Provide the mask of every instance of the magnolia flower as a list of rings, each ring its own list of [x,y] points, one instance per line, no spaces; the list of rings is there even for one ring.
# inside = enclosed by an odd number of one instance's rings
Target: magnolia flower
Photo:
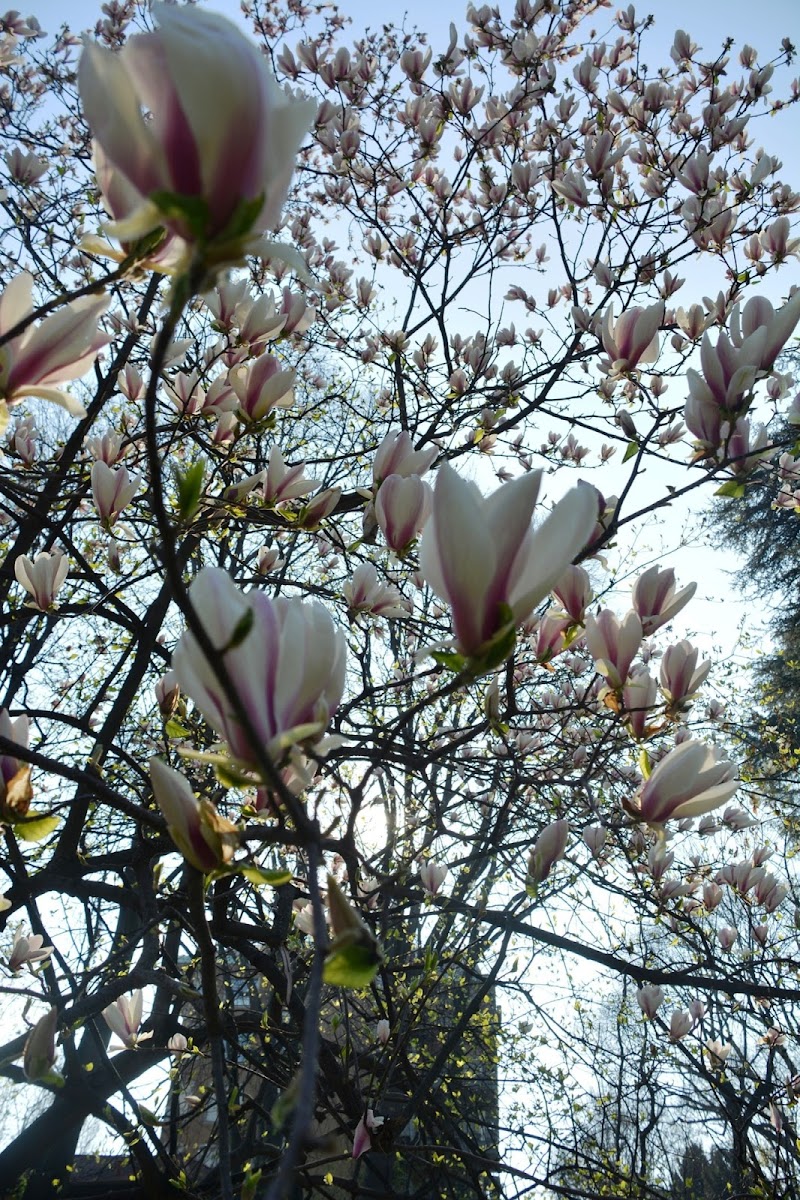
[[[434,592],[450,604],[457,648],[469,657],[480,657],[495,636],[527,619],[535,605],[551,590],[573,558],[583,549],[596,522],[597,493],[591,488],[576,487],[567,494],[534,532],[530,524],[539,491],[541,472],[531,472],[503,485],[485,499],[474,484],[463,480],[445,462],[438,470],[432,514],[420,543],[420,572]]]
[[[449,872],[449,868],[445,865],[438,864],[429,860],[420,864],[419,871],[420,881],[426,893],[431,896],[436,896]]]
[[[28,396],[36,396],[56,403],[75,416],[85,416],[83,406],[72,396],[53,385],[81,378],[90,367],[98,352],[111,339],[98,330],[97,322],[109,305],[109,299],[88,296],[71,302],[37,325],[31,324],[19,335],[0,347],[0,415],[2,427],[7,423],[7,407]],[[33,312],[33,277],[24,271],[11,281],[0,298],[0,336],[4,335]]]
[[[663,990],[659,985],[647,985],[637,990],[637,1001],[643,1013],[647,1019],[653,1019],[658,1009],[663,1002],[665,997]]]
[[[715,747],[690,739],[675,747],[658,763],[629,806],[635,816],[651,825],[660,826],[669,819],[692,817],[707,813],[721,806],[734,794],[739,785],[734,765],[722,757],[720,751]]]
[[[208,567],[199,574],[188,591],[192,605],[224,664],[253,727],[260,748],[278,761],[293,743],[320,738],[341,698],[344,686],[346,645],[344,637],[321,604],[282,597],[272,600],[259,590],[243,595],[224,570]],[[206,719],[228,743],[232,755],[241,762],[256,767],[259,755],[233,712],[211,662],[204,657],[192,633],[184,632],[173,654],[173,665],[182,691],[189,696]]]
[[[731,313],[730,323],[731,341],[749,362],[754,362],[764,371],[769,371],[800,320],[800,288],[796,288],[786,303],[776,312],[768,299],[761,295],[751,297],[740,312],[740,305],[735,305]]]
[[[313,905],[309,902],[304,902],[294,901],[294,909],[295,927],[301,932],[309,936],[314,936],[315,931]]]
[[[565,650],[567,633],[572,624],[570,619],[559,614],[549,612],[539,621],[536,631],[535,656],[537,662],[545,665]]]
[[[322,521],[334,511],[342,496],[342,489],[338,487],[324,489],[315,495],[303,508],[298,519],[298,523],[302,529],[313,530],[317,529]]]
[[[85,40],[78,76],[82,105],[96,143],[130,187],[129,211],[108,230],[119,238],[138,238],[160,226],[203,249],[208,264],[221,265],[253,250],[255,235],[276,225],[289,186],[299,145],[314,116],[316,104],[289,96],[278,86],[259,49],[224,18],[201,9],[153,4],[158,30],[130,37],[120,50],[111,52]]]
[[[92,489],[95,506],[101,523],[105,529],[110,529],[115,523],[119,515],[131,501],[137,492],[141,481],[141,475],[130,476],[126,467],[111,468],[104,462],[98,460],[93,464],[91,474]]]
[[[22,924],[15,931],[11,954],[8,959],[8,969],[15,974],[24,964],[32,964],[45,961],[49,958],[53,950],[53,946],[45,946],[43,936],[31,934],[26,936],[22,934]]]
[[[122,436],[111,431],[107,431],[101,435],[95,436],[86,440],[86,448],[95,460],[102,461],[110,467],[115,465],[124,456]]]
[[[582,566],[569,565],[564,572],[553,589],[553,593],[565,612],[574,624],[583,624],[585,611],[592,598],[592,588],[588,574]]]
[[[704,1047],[709,1059],[710,1069],[720,1071],[724,1068],[725,1063],[731,1052],[732,1046],[728,1044],[724,1044],[715,1039],[706,1042]]]
[[[643,635],[641,622],[635,611],[631,610],[620,621],[611,610],[605,609],[596,617],[590,615],[586,618],[585,629],[586,644],[595,662],[596,670],[605,677],[612,689],[618,690],[624,687],[634,658],[641,644]]]
[[[26,556],[17,557],[14,564],[14,572],[17,580],[33,599],[27,603],[42,612],[49,612],[54,606],[56,596],[67,576],[69,569],[69,560],[61,551],[47,552],[42,551],[32,560]]]
[[[656,565],[642,573],[635,582],[632,589],[632,607],[640,618],[644,635],[649,636],[675,616],[689,601],[695,593],[697,584],[692,582],[676,594],[675,589],[675,576],[672,568],[662,569]]]
[[[371,1148],[372,1141],[371,1136],[371,1131],[381,1127],[384,1122],[384,1118],[375,1116],[372,1109],[367,1109],[365,1114],[359,1122],[354,1135],[352,1158],[357,1159]]]
[[[694,1020],[691,1013],[679,1010],[675,1010],[671,1013],[670,1022],[670,1032],[669,1034],[670,1042],[677,1043],[690,1032],[694,1025]]]
[[[102,1011],[102,1015],[107,1025],[120,1039],[125,1047],[129,1049],[135,1048],[139,1043],[152,1037],[152,1032],[139,1034],[143,1008],[143,994],[141,989],[137,989],[129,996],[121,996]]]
[[[586,827],[582,833],[582,839],[590,851],[594,858],[598,858],[602,851],[607,839],[607,830],[601,825],[597,824]]]
[[[660,676],[661,685],[670,706],[682,705],[693,697],[708,676],[711,668],[711,662],[707,660],[697,665],[698,651],[685,639],[665,650],[661,663]]]
[[[307,495],[319,486],[318,481],[304,477],[305,461],[289,468],[278,446],[273,445],[270,450],[267,470],[264,477],[263,497],[266,504],[273,506]]]
[[[384,480],[391,475],[398,475],[404,478],[414,475],[422,476],[429,470],[439,453],[436,447],[415,451],[409,434],[405,431],[390,431],[384,438],[377,450],[373,464],[373,484],[376,491],[380,488]]]
[[[185,859],[201,872],[209,872],[227,864],[232,858],[239,841],[238,827],[220,815],[211,801],[197,798],[185,776],[167,765],[158,758],[152,757],[149,766],[155,799],[167,822],[168,832]]]
[[[377,1023],[375,1036],[380,1045],[386,1045],[390,1036],[390,1023],[388,1019],[380,1019]]]
[[[286,560],[281,558],[279,550],[276,547],[266,546],[261,547],[258,553],[256,568],[260,575],[265,576],[282,569]]]
[[[718,940],[723,951],[729,952],[738,938],[738,932],[736,928],[729,926],[725,926],[718,930]]]
[[[529,857],[527,872],[527,884],[529,891],[535,894],[538,887],[548,876],[555,863],[564,857],[569,833],[569,822],[564,819],[559,819],[544,828],[534,845]]]
[[[384,534],[388,546],[398,554],[405,552],[423,528],[429,518],[433,502],[433,494],[430,486],[415,475],[403,476],[394,474],[384,478],[375,500],[375,515],[377,522]]]
[[[602,329],[602,342],[610,361],[609,370],[614,374],[623,374],[631,371],[641,364],[649,364],[655,361],[659,352],[658,331],[664,318],[664,303],[658,303],[646,309],[636,307],[628,309],[615,322],[613,305],[609,306],[604,318]]]
[[[357,567],[352,579],[343,585],[342,592],[347,602],[351,619],[359,613],[367,613],[376,617],[395,618],[407,618],[412,608],[396,587],[380,582],[374,564],[365,561]]]
[[[655,705],[657,697],[657,684],[644,665],[632,668],[622,692],[622,705],[625,712],[628,729],[634,738],[641,739],[647,735],[648,710]]]
[[[174,670],[169,670],[157,681],[153,691],[162,718],[167,719],[172,716],[177,706],[180,696],[180,690]]]
[[[50,168],[50,164],[31,152],[23,151],[19,146],[15,146],[12,151],[3,156],[11,177],[16,182],[24,186],[28,186],[37,182]]]
[[[263,354],[248,366],[239,366],[229,372],[228,380],[239,401],[237,412],[240,419],[248,423],[258,423],[268,418],[274,408],[290,409],[294,402],[293,386],[296,374],[293,369],[281,370],[278,360],[271,355]]]

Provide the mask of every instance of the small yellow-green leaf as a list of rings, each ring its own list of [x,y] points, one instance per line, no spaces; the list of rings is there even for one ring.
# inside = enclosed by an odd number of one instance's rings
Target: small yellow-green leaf
[[[434,651],[431,656],[437,664],[446,668],[458,674],[464,667],[466,660],[464,657],[456,652]]]
[[[60,818],[55,815],[41,815],[31,814],[25,820],[14,824],[13,828],[17,837],[28,842],[38,842],[44,839],[58,826]]]
[[[190,736],[190,730],[174,719],[171,719],[165,723],[165,732],[168,737],[173,738]]]
[[[287,869],[268,870],[252,864],[245,864],[237,868],[239,873],[251,882],[257,885],[265,884],[274,887],[283,886],[291,880],[291,871]]]
[[[628,461],[639,451],[638,442],[630,441],[627,446],[623,458],[623,463]]]
[[[734,480],[729,480],[718,488],[714,495],[721,497],[734,498],[739,499],[745,495],[746,487],[745,482]]]
[[[358,989],[367,987],[375,976],[381,961],[377,947],[358,943],[352,943],[331,950],[325,961],[322,980],[331,985]]]

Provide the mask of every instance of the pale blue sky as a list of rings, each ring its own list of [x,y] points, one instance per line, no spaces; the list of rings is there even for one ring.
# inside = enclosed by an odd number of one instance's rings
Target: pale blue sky
[[[699,5],[696,0],[646,0],[636,6],[639,13],[652,13],[656,20],[656,29],[650,36],[663,47],[668,47],[675,29],[684,27],[708,51],[713,52],[725,36],[732,35],[738,44],[748,41],[764,52],[779,44],[782,37],[790,36],[800,45],[800,16],[796,0],[727,0],[707,0]],[[462,22],[467,5],[457,0],[432,6],[427,0],[413,0],[377,10],[372,0],[345,0],[340,5],[341,11],[352,18],[355,34],[367,24],[386,21],[394,14],[408,13],[410,19],[433,35],[446,32],[449,21]],[[100,13],[101,0],[38,0],[29,6],[47,31],[55,30],[65,19],[75,30],[92,26]],[[231,0],[221,0],[207,7],[233,15],[238,12],[238,4]],[[611,21],[616,6],[600,17]],[[511,2],[501,0],[501,9],[511,10]]]

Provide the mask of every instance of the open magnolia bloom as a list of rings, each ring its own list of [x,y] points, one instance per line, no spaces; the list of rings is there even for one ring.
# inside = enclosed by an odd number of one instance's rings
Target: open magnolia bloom
[[[25,397],[39,397],[57,404],[74,416],[84,416],[84,408],[76,398],[54,385],[80,378],[89,369],[99,350],[111,340],[98,329],[98,321],[109,306],[107,297],[86,296],[71,302],[36,325],[32,323],[19,335],[0,347],[0,433],[8,422],[8,407]],[[23,272],[10,282],[0,298],[0,335],[4,335],[33,312],[33,277],[27,272]]]
[[[675,747],[658,763],[627,807],[637,819],[658,827],[668,820],[699,816],[718,808],[733,796],[739,786],[735,765],[724,758],[718,748],[695,740],[688,740]]]
[[[450,604],[457,650],[471,659],[480,661],[491,650],[490,643],[508,630],[513,641],[513,631],[557,583],[574,557],[585,547],[595,525],[597,516],[597,492],[586,485],[571,489],[535,531],[531,524],[541,482],[541,472],[531,472],[501,486],[485,499],[474,483],[462,480],[445,462],[438,470],[431,515],[420,544],[420,572],[435,593]],[[504,654],[499,648],[499,662],[511,652],[511,640]]]
[[[104,159],[120,172],[129,188],[116,187],[113,208],[129,207],[109,228],[109,234],[128,242],[161,227],[200,251],[207,266],[221,266],[255,250],[258,235],[276,224],[289,187],[299,146],[314,116],[316,104],[287,95],[278,84],[259,49],[224,18],[201,9],[156,3],[151,6],[158,30],[132,36],[119,51],[106,50],[86,39],[79,69],[79,86],[84,113]]]
[[[321,603],[280,597],[274,600],[258,590],[243,594],[223,569],[207,568],[200,573],[189,590],[189,598],[227,670],[260,745],[275,762],[282,760],[289,746],[319,739],[341,699],[344,685],[346,646],[344,636]],[[232,756],[246,766],[257,767],[259,754],[237,718],[212,665],[202,653],[192,633],[184,632],[173,654],[173,667],[180,687],[228,744]]]

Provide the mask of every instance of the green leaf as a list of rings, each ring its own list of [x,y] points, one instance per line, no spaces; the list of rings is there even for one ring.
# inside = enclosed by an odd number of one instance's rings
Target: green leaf
[[[642,775],[645,780],[649,779],[652,772],[652,766],[650,757],[646,749],[643,746],[638,756],[638,765]]]
[[[185,225],[194,240],[202,241],[205,237],[210,221],[210,210],[206,200],[198,196],[186,196],[164,190],[151,193],[150,198],[159,210],[169,221],[180,221]]]
[[[730,480],[720,486],[714,494],[720,497],[726,497],[739,499],[745,495],[746,487],[745,482],[734,480]]]
[[[24,821],[14,822],[13,829],[17,837],[27,842],[38,842],[43,840],[58,826],[60,819],[57,815],[39,815],[31,813]]]
[[[630,441],[627,446],[622,461],[624,463],[628,461],[638,453],[639,447],[637,442]]]
[[[171,738],[186,737],[190,735],[190,730],[176,720],[170,719],[165,724],[164,729],[167,736]]]
[[[175,468],[174,475],[178,493],[178,508],[180,519],[186,522],[190,521],[197,512],[202,491],[206,467],[205,460],[201,459],[191,464],[184,472]]]
[[[507,660],[513,650],[516,640],[516,629],[513,622],[504,623],[502,627],[485,645],[480,655],[470,658],[468,665],[471,674],[476,676],[484,674],[493,670]],[[505,606],[501,606],[505,611],[501,614],[505,618],[510,618],[510,610]]]
[[[242,644],[252,628],[254,621],[254,611],[249,607],[237,623],[231,635],[229,642],[220,650],[220,654],[224,654],[236,648]]]
[[[274,887],[282,886],[291,880],[292,874],[288,869],[282,869],[268,870],[252,864],[245,864],[237,868],[238,873],[242,875],[251,882],[257,885],[265,884]]]
[[[337,947],[333,947],[326,958],[323,970],[323,981],[331,985],[359,989],[367,987],[376,975],[381,959],[377,946],[367,945],[360,943],[351,943]]]
[[[238,770],[230,760],[223,761],[215,760],[213,764],[216,777],[225,789],[241,789],[253,786],[253,777],[245,772]]]
[[[467,661],[465,657],[454,651],[435,651],[430,654],[436,663],[456,673],[462,671]]]

